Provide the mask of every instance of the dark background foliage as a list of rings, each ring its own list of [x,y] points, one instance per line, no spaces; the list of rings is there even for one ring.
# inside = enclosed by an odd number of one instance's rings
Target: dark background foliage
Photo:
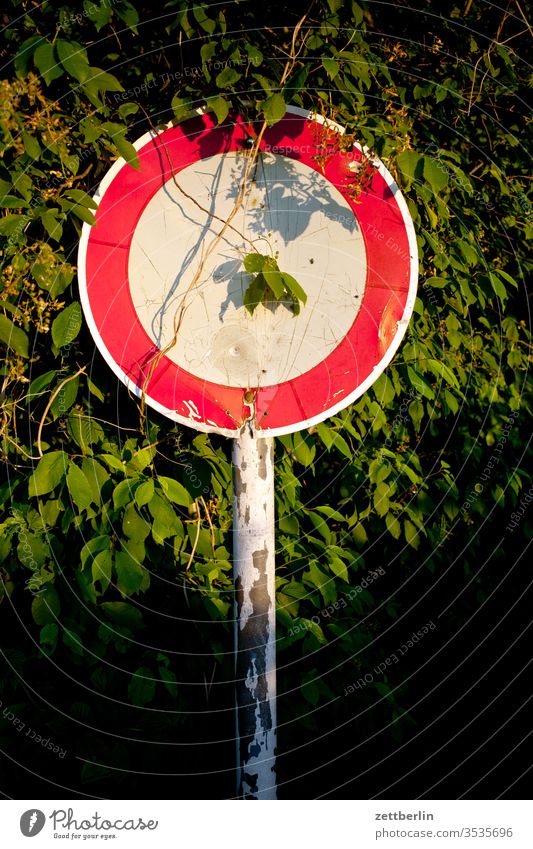
[[[481,1],[403,4],[323,2],[275,5],[229,2],[199,6],[169,0],[155,13],[153,5],[125,0],[73,3],[9,2],[1,31],[0,206],[3,479],[1,487],[0,582],[2,791],[15,798],[71,796],[220,798],[233,795],[233,737],[230,447],[228,441],[175,426],[151,412],[144,421],[136,403],[111,375],[82,320],[76,278],[76,250],[82,222],[93,222],[91,195],[117,155],[137,164],[132,141],[154,126],[208,106],[222,123],[231,110],[276,121],[290,102],[334,119],[382,158],[407,197],[421,252],[419,296],[409,332],[393,363],[360,402],[315,429],[276,440],[280,797],[519,797],[527,777],[528,675],[530,484],[529,306],[524,285],[529,267],[524,247],[532,228],[526,139],[529,27],[518,2],[503,9]],[[289,77],[280,85],[295,27],[305,12]],[[26,734],[28,727],[62,749],[56,754]]]

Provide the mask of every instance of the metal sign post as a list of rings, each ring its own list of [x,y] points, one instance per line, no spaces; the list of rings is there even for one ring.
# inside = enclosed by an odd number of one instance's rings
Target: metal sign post
[[[180,425],[233,438],[236,724],[238,798],[275,799],[276,704],[273,437],[312,427],[348,406],[370,388],[391,361],[405,333],[415,303],[418,275],[416,236],[407,205],[387,168],[358,144],[338,143],[344,129],[304,110],[288,106],[286,116],[263,133],[253,180],[247,182],[249,139],[259,134],[236,115],[219,126],[209,113],[147,133],[136,142],[139,171],[121,159],[106,174],[96,194],[96,225],[84,224],[78,255],[80,294],[85,316],[99,350],[116,375],[146,404]],[[307,300],[297,316],[282,304],[260,304],[251,316],[243,305],[250,278],[243,260],[251,252],[270,255],[303,286]]]
[[[249,422],[238,439],[233,440],[233,546],[235,605],[235,655],[237,778],[237,796],[242,799],[276,799],[275,755],[276,737],[276,663],[274,462],[274,438],[257,438]]]

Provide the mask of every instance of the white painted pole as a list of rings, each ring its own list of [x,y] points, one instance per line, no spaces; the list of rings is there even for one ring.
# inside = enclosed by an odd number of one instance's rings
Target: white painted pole
[[[274,466],[274,438],[255,438],[250,421],[233,444],[233,494],[235,618],[236,740],[237,746],[237,796],[242,799],[276,799],[275,753],[276,748],[275,557]]]

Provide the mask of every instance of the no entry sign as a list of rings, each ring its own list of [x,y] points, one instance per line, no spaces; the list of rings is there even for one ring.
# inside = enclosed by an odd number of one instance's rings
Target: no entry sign
[[[190,288],[206,242],[216,234],[234,206],[246,165],[251,129],[239,118],[218,127],[209,114],[201,114],[180,125],[148,133],[136,142],[140,171],[118,159],[101,184],[97,194],[96,226],[84,225],[79,253],[79,276],[84,312],[100,351],[121,380],[163,415],[199,430],[235,437],[250,414],[249,398],[253,398],[256,434],[268,436],[292,432],[322,421],[355,400],[377,379],[398,348],[413,309],[417,279],[417,252],[413,226],[404,200],[386,167],[374,159],[372,177],[366,189],[356,197],[353,184],[366,159],[359,147],[326,155],[317,134],[322,119],[291,107],[283,120],[266,131],[252,182],[237,215],[203,268],[201,278]],[[243,294],[250,282],[241,259],[252,250],[276,256],[280,268],[298,279],[308,298],[298,317],[282,305],[257,308],[251,316],[243,305]],[[176,314],[184,306],[179,332],[175,333]]]
[[[404,200],[382,162],[370,161],[360,148],[337,144],[339,138],[315,116],[293,108],[261,137],[261,149],[250,170],[249,144],[258,130],[239,118],[217,127],[208,113],[141,138],[136,144],[140,162],[139,171],[119,159],[102,182],[97,195],[96,225],[84,225],[79,253],[79,279],[85,315],[100,351],[120,379],[167,417],[197,429],[233,437],[233,485],[237,765],[237,796],[244,799],[276,799],[276,729],[274,435],[292,432],[322,421],[353,401],[373,383],[392,358],[407,327],[416,295],[417,257],[414,230]],[[284,303],[261,303],[249,314],[244,296],[253,278],[243,264],[251,252],[270,257],[303,288],[307,300],[297,315]]]

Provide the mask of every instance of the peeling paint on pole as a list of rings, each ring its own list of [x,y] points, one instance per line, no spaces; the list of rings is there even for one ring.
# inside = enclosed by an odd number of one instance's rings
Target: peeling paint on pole
[[[240,437],[233,442],[233,490],[236,688],[237,796],[242,799],[276,799],[275,755],[276,735],[275,586],[274,446],[272,438],[256,439],[250,425],[246,425]]]

